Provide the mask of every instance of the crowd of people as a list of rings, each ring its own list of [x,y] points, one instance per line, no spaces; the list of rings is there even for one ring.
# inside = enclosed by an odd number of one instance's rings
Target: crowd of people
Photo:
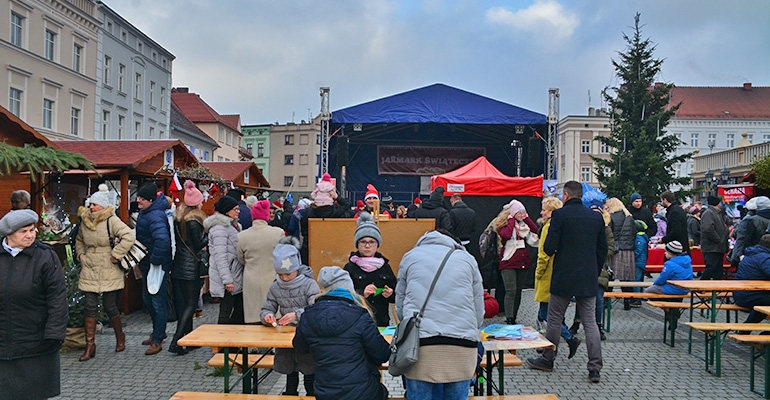
[[[666,282],[675,279],[693,279],[691,249],[700,248],[706,267],[700,279],[722,279],[724,259],[738,267],[738,279],[770,279],[770,199],[759,195],[745,205],[746,216],[734,224],[718,197],[708,196],[707,203],[682,206],[672,192],[662,192],[658,206],[646,208],[640,195],[632,193],[628,208],[618,197],[584,203],[581,184],[572,180],[564,184],[562,196],[543,198],[539,219],[532,219],[522,201],[511,199],[487,225],[493,232],[494,264],[502,283],[495,292],[501,305],[485,290],[477,259],[467,251],[476,227],[476,212],[457,194],[451,195],[446,208],[444,187],[438,186],[425,201],[417,198],[407,207],[397,205],[371,185],[355,206],[337,193],[329,175],[324,174],[309,198],[269,202],[233,188],[215,202],[213,215],[202,212],[203,195],[191,180],[184,183],[182,201],[173,202],[151,181],[136,192],[137,213],[128,225],[119,219],[103,183],[81,209],[73,254],[81,269],[78,287],[85,295],[84,325],[86,344],[80,362],[97,357],[95,337],[99,300],[116,336],[115,352],[123,352],[127,345],[116,301],[124,283],[124,271],[117,264],[137,242],[148,249],[134,273],[142,279],[144,305],[152,321],[153,330],[144,342],[147,356],[160,353],[166,336],[170,300],[174,305],[178,321],[167,351],[182,357],[190,350],[177,342],[193,329],[193,318],[200,309],[204,288],[219,305],[218,324],[297,325],[293,349],[276,350],[274,371],[286,375],[286,395],[298,395],[301,372],[306,393],[321,399],[387,399],[387,390],[380,382],[379,365],[389,358],[391,349],[376,329],[424,310],[420,328],[419,361],[403,377],[409,398],[465,398],[479,359],[478,330],[484,320],[501,312],[507,324],[518,324],[521,294],[530,271],[534,270],[535,301],[541,303],[535,321],[546,324],[545,337],[558,346],[563,337],[573,358],[582,342],[575,334],[583,324],[590,382],[600,382],[603,296],[610,280],[643,281],[650,246],[664,247],[665,267],[646,292],[678,294],[680,290]],[[29,209],[29,194],[20,190],[11,195],[13,210],[0,219],[0,277],[0,300],[8,305],[0,315],[1,332],[12,341],[0,344],[0,388],[29,398],[46,398],[59,394],[59,353],[68,312],[61,263],[51,247],[36,240],[37,214]],[[309,218],[356,218],[353,246],[345,265],[320,267],[316,281],[308,264],[308,222]],[[377,218],[430,218],[436,222],[401,259],[397,275],[380,248],[384,242]],[[557,352],[549,348],[525,363],[535,370],[552,371]],[[736,303],[743,306],[770,305],[768,293],[735,292]],[[578,305],[570,328],[565,323],[564,314],[571,301]],[[29,386],[33,370],[46,384]],[[625,301],[625,310],[641,306],[640,302]],[[746,322],[753,322],[762,316],[751,313]],[[452,267],[440,269],[444,257]]]

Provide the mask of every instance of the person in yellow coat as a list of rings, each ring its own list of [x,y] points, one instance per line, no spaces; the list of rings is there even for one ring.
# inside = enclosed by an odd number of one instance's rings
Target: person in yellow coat
[[[538,247],[538,252],[537,265],[535,273],[535,301],[540,303],[537,320],[539,325],[547,320],[548,304],[550,297],[550,288],[553,266],[553,256],[548,256],[543,250],[543,245],[547,236],[550,223],[550,218],[553,211],[562,207],[563,205],[562,201],[555,197],[547,197],[542,200],[541,216],[543,221],[543,225],[540,231],[540,241]],[[561,331],[561,335],[569,346],[568,360],[574,357],[581,340],[573,335],[562,322]]]

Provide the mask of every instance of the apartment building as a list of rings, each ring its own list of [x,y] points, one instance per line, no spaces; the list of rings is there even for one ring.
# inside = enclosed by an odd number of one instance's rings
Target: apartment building
[[[270,144],[271,124],[265,125],[241,125],[241,131],[243,138],[242,143],[246,150],[252,154],[252,160],[257,166],[265,177],[269,177],[270,165]]]
[[[308,122],[302,120],[299,124],[291,122],[282,125],[277,123],[271,127],[270,136],[270,171],[269,180],[272,189],[295,192],[295,198],[299,195],[309,195],[312,191],[318,176],[320,160],[320,134],[321,124],[320,115]]]
[[[610,133],[610,122],[605,110],[590,108],[587,116],[577,116],[571,115],[564,118],[558,124],[556,172],[558,181],[563,183],[572,180],[584,182],[595,188],[599,188],[599,182],[593,172],[596,166],[591,157],[609,158],[610,151],[609,147],[595,140],[599,136],[609,137]]]
[[[171,101],[170,114],[171,139],[178,139],[194,154],[198,161],[211,161],[215,150],[220,147],[215,140],[211,138],[184,115],[172,99]]]
[[[96,3],[91,0],[0,0],[0,54],[6,78],[0,79],[0,104],[50,139],[63,140],[94,139],[94,132],[96,109],[98,32],[100,23],[96,16]]]
[[[171,139],[170,119],[171,115],[170,108],[172,80],[172,64],[175,56],[99,0],[97,4],[97,15],[100,25],[98,32],[98,45],[95,52],[97,85],[96,96],[96,124],[94,128],[94,138],[104,140],[139,139]]]

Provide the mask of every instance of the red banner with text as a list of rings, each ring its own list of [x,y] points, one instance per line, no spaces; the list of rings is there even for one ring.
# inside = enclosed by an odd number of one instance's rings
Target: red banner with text
[[[439,147],[417,146],[378,146],[378,174],[383,175],[412,175],[421,176],[442,174],[467,164],[481,156],[486,156],[486,149],[482,147]]]

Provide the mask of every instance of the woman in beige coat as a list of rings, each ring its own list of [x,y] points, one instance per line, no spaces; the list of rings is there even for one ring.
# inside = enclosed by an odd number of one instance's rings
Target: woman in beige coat
[[[84,322],[86,338],[86,348],[79,361],[86,361],[96,356],[95,335],[99,295],[102,295],[104,309],[110,319],[116,335],[116,353],[125,350],[125,335],[122,330],[120,314],[116,304],[117,293],[124,288],[124,272],[116,263],[124,257],[135,242],[135,236],[132,230],[115,215],[114,207],[110,204],[106,185],[100,184],[100,190],[92,195],[89,200],[89,209],[81,215],[81,222],[76,241],[76,255],[82,266],[78,286],[85,296]],[[114,249],[110,243],[110,236],[114,238]]]
[[[266,200],[260,200],[252,206],[251,211],[253,221],[251,227],[238,233],[237,257],[244,266],[243,277],[243,297],[244,319],[245,323],[256,323],[261,321],[260,313],[268,291],[275,278],[275,271],[273,265],[273,251],[285,234],[281,228],[268,226],[270,203]]]

